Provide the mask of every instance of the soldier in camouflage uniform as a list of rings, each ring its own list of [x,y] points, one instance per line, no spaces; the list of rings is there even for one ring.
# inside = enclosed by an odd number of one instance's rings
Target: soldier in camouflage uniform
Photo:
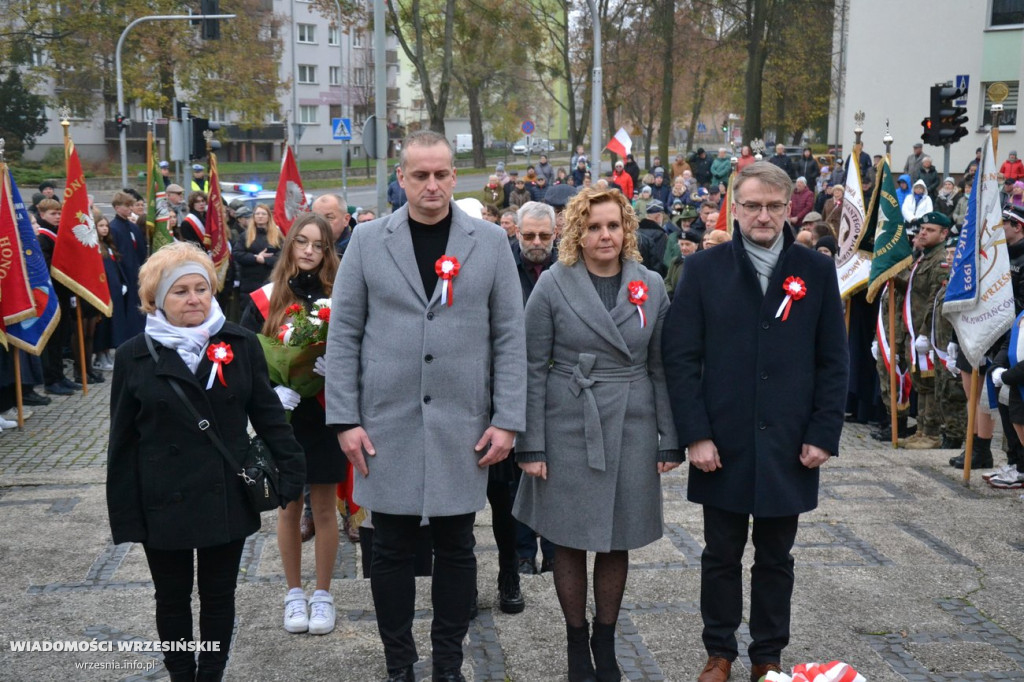
[[[943,449],[960,449],[965,437],[967,422],[967,398],[959,376],[960,372],[955,366],[955,357],[950,359],[950,372],[936,364],[936,390],[942,422],[942,439],[939,447]],[[946,352],[954,337],[954,331],[951,324],[941,313],[942,306],[948,281],[948,269],[951,264],[954,248],[946,248],[946,279],[937,293],[933,307],[934,334],[931,339],[937,354]]]
[[[937,359],[931,340],[932,323],[935,298],[948,276],[945,245],[951,223],[950,219],[942,213],[933,211],[920,218],[920,226],[914,239],[915,252],[921,250],[921,255],[912,267],[907,294],[910,301],[910,315],[907,344],[907,354],[909,358],[918,357],[918,362],[911,361],[913,383],[918,395],[918,429],[915,435],[901,442],[901,446],[911,449],[937,449],[941,443],[942,418],[936,388],[935,370],[933,364]]]
[[[896,351],[897,373],[897,382],[901,372],[907,371],[905,355],[900,349],[907,347],[907,332],[902,319],[902,314],[907,284],[908,271],[904,270],[894,277],[895,323],[894,347]],[[872,434],[874,439],[885,442],[891,442],[891,418],[889,373],[877,337],[872,346],[872,353],[876,361],[876,368],[878,373],[881,398],[886,410],[880,428]],[[882,330],[885,335],[885,342],[889,343],[889,298],[887,290],[882,290],[879,302],[879,314],[882,321]],[[908,436],[907,425],[907,409],[910,403],[898,404],[898,437]],[[900,390],[898,386],[897,391],[898,397]]]

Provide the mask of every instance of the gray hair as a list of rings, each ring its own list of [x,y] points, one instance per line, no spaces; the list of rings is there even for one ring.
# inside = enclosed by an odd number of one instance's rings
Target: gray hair
[[[450,142],[444,135],[429,129],[421,129],[411,133],[403,140],[401,150],[399,154],[399,166],[403,169],[406,167],[407,157],[406,153],[408,148],[413,145],[424,146],[433,146],[442,144],[448,149],[451,159],[451,166],[454,167],[455,157],[455,152]]]
[[[787,173],[780,168],[768,162],[760,161],[747,166],[736,175],[733,186],[733,198],[737,196],[743,183],[748,180],[755,179],[772,189],[776,189],[784,192],[787,203],[790,199],[793,191],[793,182]]]
[[[556,225],[556,215],[553,207],[545,203],[534,201],[529,201],[524,204],[518,209],[516,225],[521,225],[524,218],[537,219],[535,220],[548,219],[553,230]]]

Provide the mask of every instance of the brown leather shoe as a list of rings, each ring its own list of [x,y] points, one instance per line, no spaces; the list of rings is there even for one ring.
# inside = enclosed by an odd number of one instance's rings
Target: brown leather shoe
[[[729,679],[731,671],[731,662],[723,657],[715,656],[709,656],[706,665],[698,678],[698,682],[725,682]]]
[[[782,672],[782,669],[779,663],[773,662],[769,663],[753,664],[750,677],[751,682],[757,682],[769,672]]]
[[[353,544],[358,544],[360,540],[358,525],[353,525],[351,521],[352,516],[345,516],[343,519],[343,529],[349,541]]]
[[[310,515],[303,513],[300,522],[300,529],[301,541],[304,543],[311,539],[315,534],[315,529],[313,517]]]

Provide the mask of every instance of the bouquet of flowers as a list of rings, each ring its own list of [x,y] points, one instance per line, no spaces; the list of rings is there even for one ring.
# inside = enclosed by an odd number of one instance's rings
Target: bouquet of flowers
[[[804,663],[793,667],[792,675],[776,672],[770,672],[761,679],[767,682],[865,682],[865,678],[849,665],[839,661],[832,661],[824,664],[814,663]]]
[[[331,299],[323,298],[315,301],[308,314],[303,305],[296,303],[286,308],[286,313],[290,316],[289,321],[281,326],[275,339],[259,333],[258,338],[263,348],[271,381],[294,390],[305,398],[316,396],[324,389],[324,378],[312,371],[316,360],[324,354],[331,309]]]

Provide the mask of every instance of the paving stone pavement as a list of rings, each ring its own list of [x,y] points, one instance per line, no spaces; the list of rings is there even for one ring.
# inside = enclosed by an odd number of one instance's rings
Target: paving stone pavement
[[[792,639],[782,658],[785,668],[804,661],[841,659],[855,666],[868,680],[1024,680],[1024,592],[1020,588],[1024,551],[1020,491],[990,489],[976,472],[968,489],[946,462],[953,451],[898,451],[869,439],[867,426],[847,425],[839,458],[825,465],[819,509],[802,517],[794,554],[797,576],[792,618]],[[93,642],[127,646],[156,639],[152,585],[140,546],[111,544],[106,519],[104,490],[108,384],[92,386],[89,395],[55,399],[50,406],[36,408],[25,429],[0,432],[0,570],[5,579],[5,596],[0,602],[0,680],[166,680],[158,653],[13,651],[18,642]],[[338,610],[338,628],[328,636],[288,635],[280,626],[284,585],[272,514],[267,514],[261,531],[247,540],[240,573],[236,633],[226,680],[377,680],[385,674],[368,582],[362,578],[357,547],[342,541],[332,590]],[[616,649],[625,680],[694,680],[703,663],[699,609],[699,559],[703,542],[700,508],[685,501],[686,470],[664,477],[665,536],[631,555],[631,573],[618,623]],[[527,610],[511,617],[497,609],[497,559],[487,509],[477,517],[480,611],[466,638],[464,673],[469,680],[565,680],[564,629],[550,574],[522,578]],[[430,579],[418,579],[414,633],[423,658],[417,666],[418,679],[429,678]],[[307,588],[312,589],[312,542],[303,547]],[[750,664],[742,652],[732,679],[746,679]],[[751,641],[745,623],[738,632],[742,650]]]

